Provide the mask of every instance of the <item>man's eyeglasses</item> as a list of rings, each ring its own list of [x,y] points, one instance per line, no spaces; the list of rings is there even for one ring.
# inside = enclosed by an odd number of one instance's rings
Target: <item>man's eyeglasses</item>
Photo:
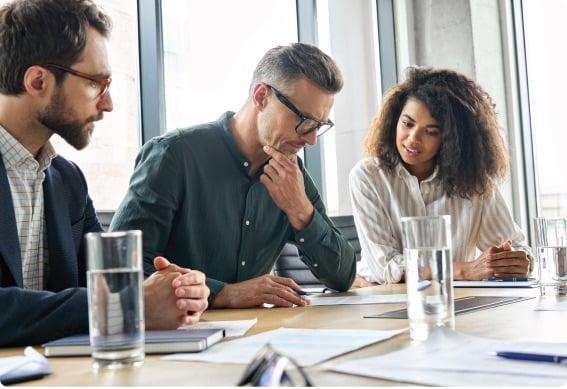
[[[99,98],[107,93],[112,80],[111,77],[95,77],[91,75],[75,70],[65,66],[51,63],[43,64],[44,67],[53,68],[73,75],[90,81],[96,95],[95,98]]]
[[[242,386],[250,385],[255,386],[291,386],[312,387],[313,385],[304,371],[291,357],[284,356],[276,351],[267,343],[256,355],[250,364],[248,365],[244,374],[237,385]],[[290,374],[289,365],[295,367],[299,377],[300,381],[294,381]]]
[[[322,122],[312,118],[309,118],[302,114],[298,108],[289,101],[284,95],[271,85],[267,84],[265,85],[272,90],[279,101],[299,117],[300,121],[295,127],[296,133],[302,136],[306,135],[314,131],[317,131],[317,137],[322,135],[333,127],[334,123],[332,121]]]

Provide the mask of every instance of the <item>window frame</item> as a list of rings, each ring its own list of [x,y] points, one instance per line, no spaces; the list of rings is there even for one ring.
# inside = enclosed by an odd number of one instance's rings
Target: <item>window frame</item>
[[[517,103],[519,107],[519,125],[515,132],[520,140],[516,145],[520,148],[516,151],[520,157],[520,161],[516,161],[518,173],[522,175],[523,183],[522,188],[518,185],[513,186],[513,190],[519,194],[521,199],[520,209],[527,222],[526,230],[529,242],[534,245],[535,232],[532,220],[539,215],[539,200],[536,170],[534,133],[532,129],[529,96],[529,90],[526,47],[525,46],[525,36],[522,0],[511,0],[511,14],[513,29],[516,60],[515,67],[517,91]]]

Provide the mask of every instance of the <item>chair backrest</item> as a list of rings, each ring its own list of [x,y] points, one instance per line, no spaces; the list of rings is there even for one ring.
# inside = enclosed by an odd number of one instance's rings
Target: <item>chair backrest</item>
[[[301,286],[306,288],[311,287],[321,287],[323,285],[305,264],[302,259],[295,245],[291,244],[286,244],[283,249],[274,267],[274,275],[291,278]],[[354,247],[356,255],[356,260],[359,261],[361,248],[355,226],[353,216],[344,216],[330,217],[337,228],[350,243]]]

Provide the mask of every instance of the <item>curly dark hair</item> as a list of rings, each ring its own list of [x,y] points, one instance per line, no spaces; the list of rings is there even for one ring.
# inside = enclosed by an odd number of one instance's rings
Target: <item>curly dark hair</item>
[[[507,176],[508,168],[508,152],[498,125],[493,100],[474,80],[451,70],[416,67],[411,67],[406,70],[406,80],[388,90],[383,98],[381,108],[372,122],[365,140],[366,151],[369,156],[378,158],[387,171],[392,172],[401,159],[396,146],[396,136],[397,122],[408,99],[414,99],[424,104],[439,123],[442,131],[442,143],[435,162],[439,168],[439,178],[446,194],[450,196],[456,195],[467,199],[477,195],[487,195],[491,193],[496,183]]]

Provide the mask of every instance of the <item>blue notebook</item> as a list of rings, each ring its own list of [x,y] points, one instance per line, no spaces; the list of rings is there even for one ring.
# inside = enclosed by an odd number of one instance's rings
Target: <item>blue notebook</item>
[[[224,329],[186,329],[181,330],[155,331],[145,331],[145,353],[150,354],[192,352],[199,352],[207,348],[223,339],[225,335]],[[91,351],[89,335],[76,335],[52,341],[44,344],[44,355],[48,357],[90,355]]]

